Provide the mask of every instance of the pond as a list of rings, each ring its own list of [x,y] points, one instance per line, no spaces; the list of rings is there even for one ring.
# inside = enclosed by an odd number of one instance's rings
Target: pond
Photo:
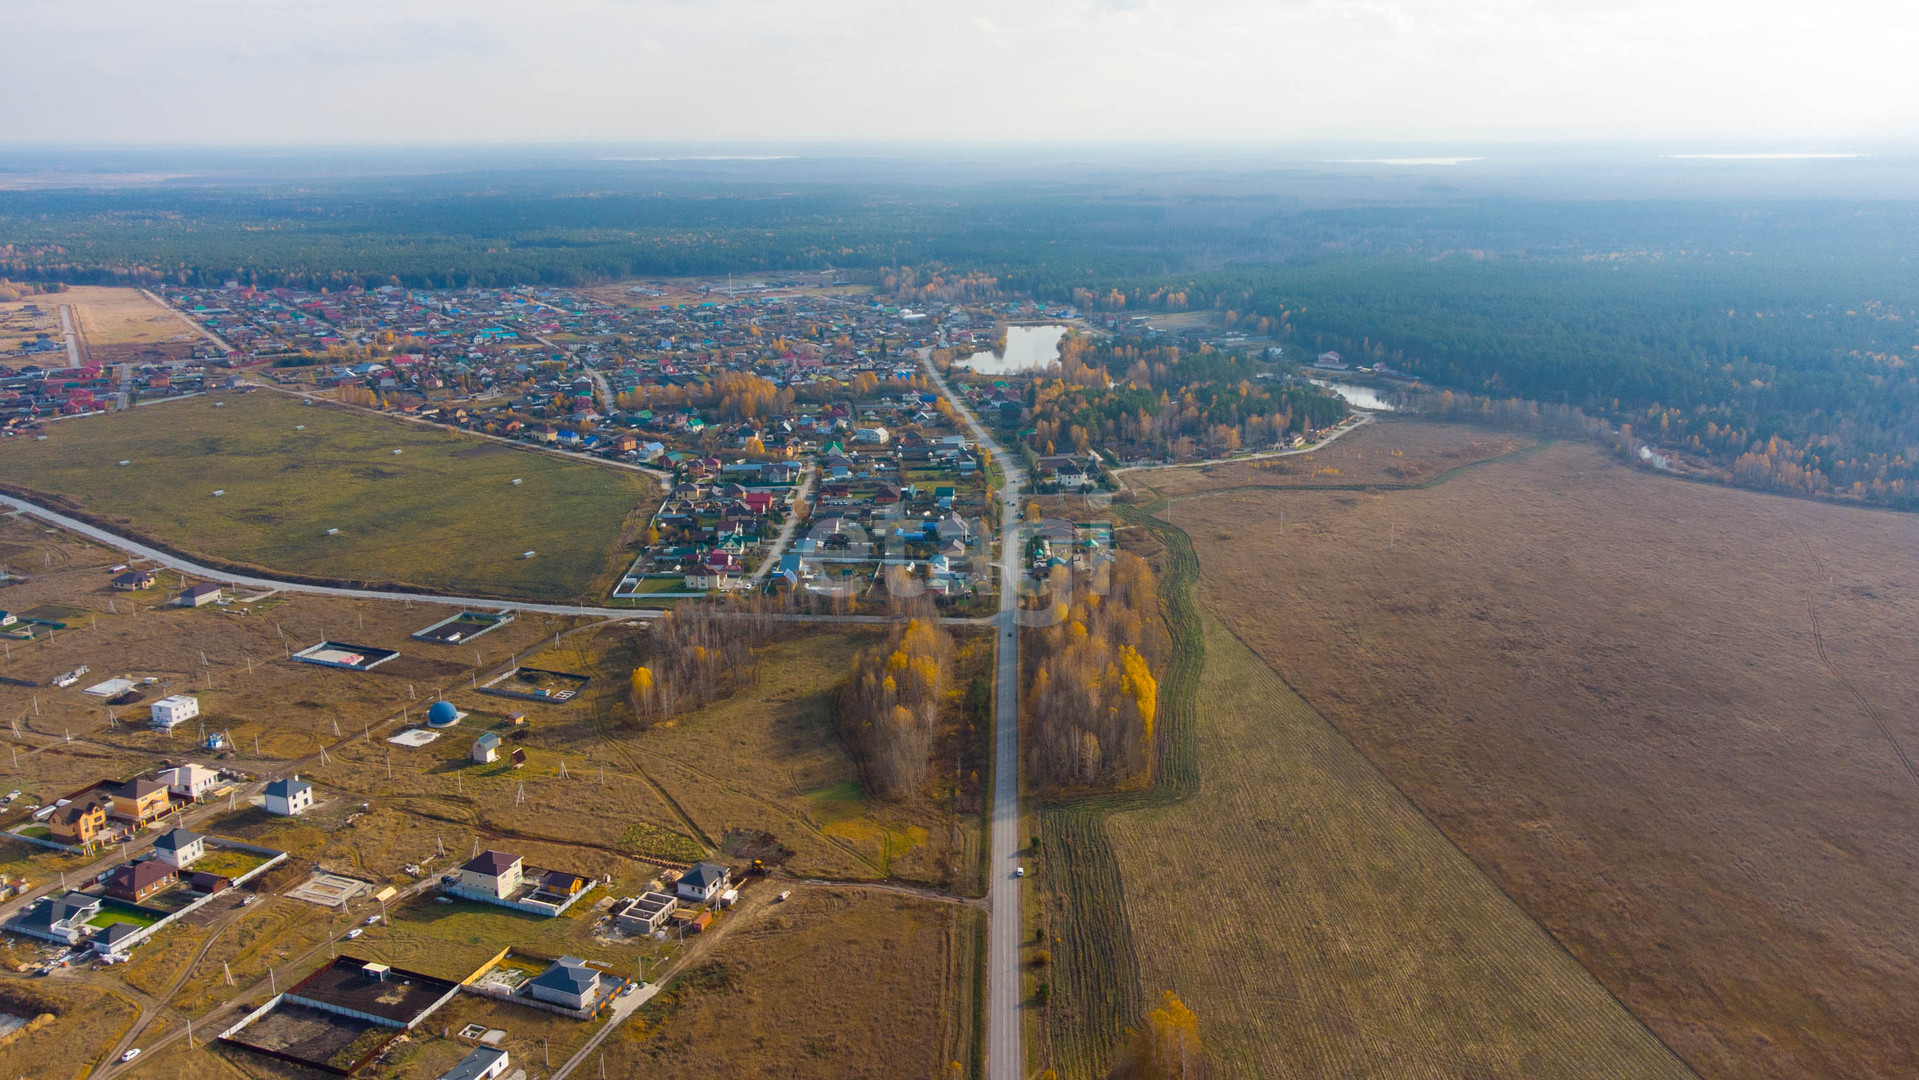
[[[1374,388],[1369,386],[1318,379],[1308,379],[1314,384],[1332,390],[1354,408],[1376,411],[1392,411],[1395,407]]]
[[[1010,326],[1006,328],[1006,344],[1003,352],[983,351],[975,352],[963,362],[974,371],[983,374],[1004,374],[1021,372],[1043,367],[1058,360],[1058,344],[1068,328],[1063,325],[1042,325]]]

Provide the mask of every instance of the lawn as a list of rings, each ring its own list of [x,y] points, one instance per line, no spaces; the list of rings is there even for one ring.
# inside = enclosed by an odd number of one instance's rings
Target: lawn
[[[620,548],[627,519],[656,493],[653,482],[641,474],[493,444],[439,430],[338,408],[303,405],[283,394],[264,392],[212,396],[50,425],[45,440],[13,439],[0,442],[0,470],[9,485],[47,495],[105,525],[214,562],[349,582],[394,583],[459,593],[543,600],[598,597],[628,559]]]
[[[89,920],[89,925],[104,928],[120,922],[138,927],[150,926],[159,921],[161,916],[137,909],[113,900],[107,900],[102,903],[100,912]]]

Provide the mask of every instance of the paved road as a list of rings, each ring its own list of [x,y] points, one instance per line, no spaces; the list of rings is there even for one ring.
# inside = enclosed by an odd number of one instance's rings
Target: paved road
[[[795,533],[800,522],[802,507],[811,490],[815,474],[815,466],[807,465],[803,473],[802,480],[793,498],[789,513],[772,549],[750,579],[755,582],[761,582],[775,569]]]
[[[59,309],[70,368],[78,368],[82,366],[76,329],[71,305],[61,304]]]
[[[475,609],[506,610],[566,615],[587,615],[607,618],[655,619],[664,616],[664,611],[646,609],[606,608],[577,605],[528,603],[485,598],[321,586],[263,577],[236,574],[199,565],[78,520],[11,497],[0,495],[0,505],[61,527],[98,542],[180,572],[209,580],[249,587],[355,599],[402,600]]]
[[[1018,692],[1019,684],[1017,610],[1020,558],[1021,476],[1016,467],[933,366],[927,353],[921,359],[930,377],[966,421],[976,440],[990,451],[1006,478],[1002,493],[1001,567],[998,659],[996,677],[993,782],[989,848],[989,942],[987,964],[986,1080],[1023,1080],[1023,1030],[1021,1020],[1021,880],[1013,875],[1018,865],[1020,806],[1018,755]]]

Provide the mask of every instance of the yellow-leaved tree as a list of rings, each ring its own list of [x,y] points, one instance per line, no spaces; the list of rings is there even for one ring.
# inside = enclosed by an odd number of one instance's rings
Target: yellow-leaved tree
[[[1108,1074],[1107,1080],[1199,1080],[1210,1075],[1210,1067],[1202,1044],[1196,1015],[1170,990],[1163,992],[1161,1006],[1148,1014],[1140,1028],[1131,1031],[1119,1061]]]

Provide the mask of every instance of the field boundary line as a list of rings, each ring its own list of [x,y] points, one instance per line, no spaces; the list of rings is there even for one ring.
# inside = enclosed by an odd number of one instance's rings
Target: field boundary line
[[[1340,740],[1349,746],[1357,758],[1390,787],[1394,795],[1410,807],[1531,924],[1538,928],[1542,934],[1650,1037],[1662,1047],[1693,1076],[1699,1075],[1690,1062],[1653,1029],[1565,945],[1564,941],[1536,917],[1494,877],[1490,874],[1417,802],[1405,791],[1393,777],[1375,763],[1348,734],[1319,709],[1259,653],[1223,618],[1215,617],[1215,621],[1258,663],[1268,669],[1275,679],[1316,714]]]

